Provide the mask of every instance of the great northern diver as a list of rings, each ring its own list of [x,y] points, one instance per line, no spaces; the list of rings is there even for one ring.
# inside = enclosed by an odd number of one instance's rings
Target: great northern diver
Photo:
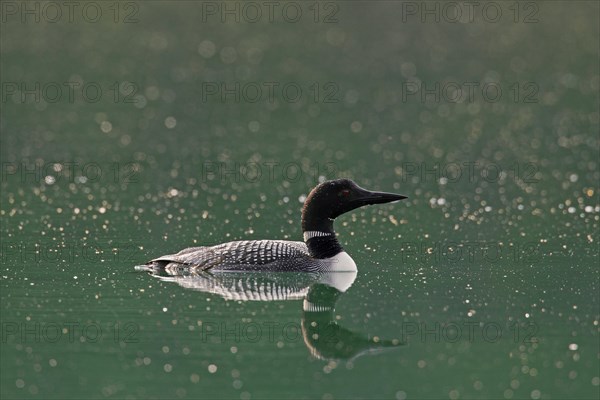
[[[356,265],[352,258],[346,253],[338,241],[333,228],[333,222],[336,217],[362,206],[397,201],[407,198],[403,195],[365,190],[349,179],[339,179],[321,183],[312,190],[306,199],[302,211],[302,226],[304,242],[276,240],[253,240],[235,241],[212,246],[195,247],[182,250],[178,253],[155,258],[137,269],[169,270],[190,269],[201,271],[287,271],[321,272],[356,271]]]

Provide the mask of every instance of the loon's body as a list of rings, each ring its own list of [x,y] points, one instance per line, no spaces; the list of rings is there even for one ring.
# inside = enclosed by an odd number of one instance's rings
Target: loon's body
[[[323,272],[356,271],[356,265],[350,256],[343,251],[331,257],[325,258],[316,258],[311,256],[308,247],[305,242],[276,240],[246,240],[242,241],[235,241],[209,247],[195,247],[185,249],[175,254],[163,256],[149,262],[160,268],[169,269],[189,268],[190,266],[198,270],[225,271],[292,271]]]
[[[407,196],[382,192],[371,192],[361,188],[352,181],[346,178],[322,183],[313,189],[305,201],[302,213],[302,225],[304,242],[275,240],[253,240],[235,241],[208,247],[203,246],[184,249],[178,253],[155,258],[145,265],[142,269],[164,269],[168,271],[176,271],[180,269],[193,269],[197,271],[284,271],[329,272],[356,271],[356,264],[339,243],[333,229],[333,221],[339,215],[365,205],[384,203],[401,200]]]

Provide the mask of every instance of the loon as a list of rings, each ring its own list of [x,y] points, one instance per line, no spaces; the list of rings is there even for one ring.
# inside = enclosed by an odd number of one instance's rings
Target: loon
[[[165,270],[172,274],[178,270],[211,271],[269,271],[328,272],[357,271],[356,265],[353,259],[346,253],[337,239],[333,227],[334,220],[339,216],[362,206],[405,200],[407,196],[392,193],[368,191],[360,187],[350,179],[338,179],[324,182],[316,186],[307,197],[302,208],[302,226],[304,242],[277,240],[246,240],[229,242],[217,245],[187,248],[175,254],[166,255],[156,258],[141,266],[136,266],[137,270]]]

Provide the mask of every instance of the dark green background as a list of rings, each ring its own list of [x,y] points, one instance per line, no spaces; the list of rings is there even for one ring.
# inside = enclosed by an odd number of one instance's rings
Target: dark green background
[[[287,22],[277,10],[273,21],[252,22],[203,14],[203,3],[190,1],[118,3],[118,23],[114,23],[114,2],[97,2],[104,14],[95,24],[77,14],[54,23],[3,13],[1,28],[1,211],[2,223],[1,312],[2,326],[1,385],[3,398],[573,398],[599,397],[598,196],[599,52],[598,3],[594,1],[519,2],[517,23],[514,2],[494,2],[503,14],[497,23],[488,21],[477,7],[472,21],[422,20],[402,12],[409,2],[359,1],[321,3],[316,23],[313,2],[295,2],[304,11],[298,22]],[[301,339],[203,341],[198,323],[300,323],[302,302],[240,303],[185,289],[133,271],[135,265],[194,244],[213,244],[241,238],[301,239],[300,200],[321,178],[350,177],[366,188],[401,192],[411,198],[401,203],[359,210],[340,218],[336,225],[342,242],[359,267],[358,279],[337,304],[340,325],[367,335],[399,339],[407,322],[430,328],[450,323],[498,324],[503,330],[499,341],[469,340],[465,331],[456,343],[433,335],[411,337],[408,345],[381,355],[334,361],[313,359]],[[293,102],[275,90],[274,101],[203,97],[203,84],[294,83],[303,89],[301,100]],[[418,80],[428,88],[456,83],[498,84],[503,95],[494,102],[477,91],[463,102],[403,95],[407,82]],[[81,329],[66,330],[55,343],[42,330],[70,323],[103,328],[97,342],[86,341]],[[89,101],[77,89],[71,102],[65,81],[102,87],[98,102]],[[33,89],[58,83],[64,90],[56,102],[48,102],[54,91],[21,97],[12,88]],[[444,182],[447,172],[459,165],[464,174]],[[260,177],[241,168],[262,166]],[[489,257],[489,248],[501,249],[499,257]],[[134,10],[134,21],[123,23],[123,17]],[[484,173],[503,170],[498,180]],[[476,174],[468,176],[466,165],[474,165]],[[522,336],[535,330],[533,342]]]

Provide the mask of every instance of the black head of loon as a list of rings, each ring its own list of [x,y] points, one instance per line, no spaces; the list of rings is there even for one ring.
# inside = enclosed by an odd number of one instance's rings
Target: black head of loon
[[[317,244],[308,242],[312,240],[321,242],[330,240],[330,243],[323,243],[320,250],[331,249],[328,253],[335,254],[341,250],[341,246],[336,242],[333,227],[333,220],[343,214],[366,205],[380,204],[402,200],[407,198],[407,196],[392,193],[369,191],[360,187],[350,179],[339,179],[321,183],[312,190],[305,201],[302,211],[302,228],[304,235],[304,239],[309,245],[309,249]]]
[[[380,204],[402,200],[407,198],[407,196],[392,193],[368,191],[360,187],[350,179],[339,179],[324,182],[315,187],[310,193],[306,199],[302,211],[302,225],[303,231],[324,231],[330,226],[332,221],[339,216],[360,207],[367,205]]]

